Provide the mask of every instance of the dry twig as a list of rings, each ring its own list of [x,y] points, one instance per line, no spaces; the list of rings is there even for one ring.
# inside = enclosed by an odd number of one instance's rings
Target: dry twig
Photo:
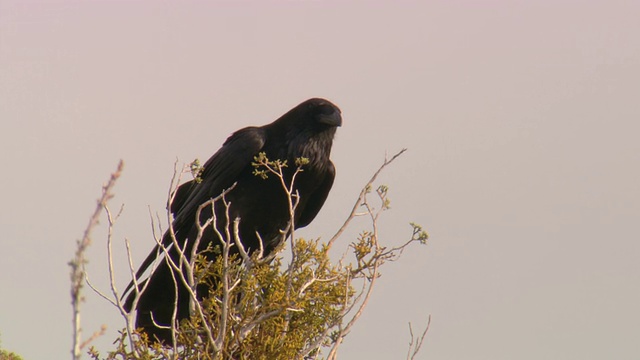
[[[82,239],[77,241],[77,246],[74,258],[68,263],[71,268],[71,300],[73,311],[73,334],[72,359],[77,360],[81,358],[81,350],[88,342],[81,342],[81,332],[80,305],[83,300],[82,291],[85,278],[85,265],[87,261],[85,257],[85,251],[91,243],[91,232],[98,224],[101,213],[107,203],[113,196],[111,192],[117,180],[120,176],[123,168],[123,161],[120,159],[116,171],[112,173],[108,182],[102,189],[102,194],[98,201],[95,209],[84,232]]]

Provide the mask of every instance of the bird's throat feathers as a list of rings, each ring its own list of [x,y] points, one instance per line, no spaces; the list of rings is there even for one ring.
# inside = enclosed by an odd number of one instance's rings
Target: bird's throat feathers
[[[310,162],[303,167],[324,171],[324,168],[329,161],[334,136],[336,132],[336,127],[331,127],[318,132],[308,131],[299,132],[290,142],[287,152],[287,158],[295,161],[298,158],[306,158]]]

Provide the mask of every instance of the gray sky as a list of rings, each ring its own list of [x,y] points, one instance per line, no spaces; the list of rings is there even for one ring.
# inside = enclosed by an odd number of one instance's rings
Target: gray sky
[[[284,1],[69,1],[0,0],[0,155],[4,168],[0,222],[3,233],[0,267],[0,333],[2,345],[30,359],[68,358],[71,345],[68,263],[104,182],[122,157],[126,166],[113,205],[126,204],[115,236],[132,240],[137,261],[141,261],[152,246],[148,209],[161,212],[175,160],[208,159],[231,132],[243,126],[267,124],[307,97],[324,96],[342,107],[344,118],[332,151],[338,174],[331,196],[316,221],[299,235],[328,238],[346,216],[359,190],[387,152],[410,149],[381,179],[391,187],[392,208],[382,222],[383,241],[394,246],[410,235],[409,220],[422,224],[432,236],[429,245],[407,252],[401,261],[387,267],[364,317],[343,345],[342,359],[396,359],[405,357],[409,337],[407,323],[422,329],[430,313],[433,321],[420,359],[639,359],[640,351],[640,245],[637,227],[640,217],[640,21],[640,2],[618,1]],[[89,292],[82,319],[86,335],[107,323],[109,332],[95,344],[106,351],[121,326],[117,311]],[[106,289],[104,226],[94,235],[89,272],[96,285]],[[121,289],[128,280],[124,271],[117,275]],[[122,247],[116,262],[124,267]]]

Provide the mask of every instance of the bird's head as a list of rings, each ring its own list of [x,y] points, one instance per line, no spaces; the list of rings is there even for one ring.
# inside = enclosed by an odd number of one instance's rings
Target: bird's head
[[[311,98],[301,103],[289,111],[271,124],[266,126],[272,137],[277,138],[283,137],[282,141],[287,142],[290,149],[289,154],[300,153],[307,153],[310,149],[321,148],[325,148],[325,155],[328,156],[337,127],[342,126],[342,118],[340,109],[328,100],[320,98]]]
[[[330,128],[342,126],[342,118],[340,109],[328,100],[320,98],[312,98],[299,105],[307,114],[307,118],[311,119],[315,124],[324,127],[328,127]]]
[[[330,164],[329,158],[333,141],[337,128],[342,125],[342,118],[340,109],[328,100],[319,98],[311,98],[299,104],[272,123],[263,127],[268,134],[266,147],[275,148],[269,156],[280,159],[295,159],[301,157],[308,158],[311,162],[311,166],[322,168]]]

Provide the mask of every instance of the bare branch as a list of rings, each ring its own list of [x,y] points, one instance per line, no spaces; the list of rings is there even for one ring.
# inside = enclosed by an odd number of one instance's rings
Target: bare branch
[[[85,348],[99,337],[105,334],[107,329],[107,326],[103,324],[100,329],[100,330],[93,333],[91,337],[90,337],[81,344],[80,345],[80,349],[84,349]]]
[[[124,165],[122,160],[120,160],[117,167],[116,171],[112,173],[108,182],[102,189],[102,194],[98,201],[95,209],[84,232],[82,239],[78,240],[76,251],[74,258],[68,263],[71,268],[71,296],[73,312],[73,344],[71,353],[74,360],[81,359],[81,345],[80,304],[83,300],[82,294],[83,282],[85,278],[85,263],[86,265],[85,251],[91,243],[91,232],[97,226],[101,212],[105,205],[113,196],[111,192],[117,180],[120,176]]]
[[[413,330],[411,323],[409,323],[410,339],[409,347],[407,355],[407,360],[414,360],[421,348],[425,339],[427,333],[430,327],[431,321],[431,315],[429,315],[426,328],[418,339],[414,338]]]
[[[350,223],[357,214],[357,209],[361,206],[363,201],[366,194],[369,190],[371,186],[383,169],[390,164],[408,149],[404,148],[389,159],[385,158],[385,160],[383,163],[373,175],[362,189],[353,207],[351,212],[348,216],[344,223],[336,233],[329,241],[326,246],[330,249],[335,241],[339,238],[346,229]]]

